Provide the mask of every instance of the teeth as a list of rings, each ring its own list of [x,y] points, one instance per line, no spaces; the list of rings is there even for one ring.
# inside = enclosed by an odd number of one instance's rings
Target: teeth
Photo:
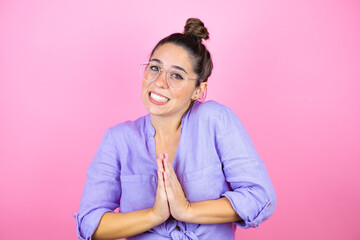
[[[156,101],[161,102],[165,102],[169,101],[169,99],[155,94],[151,92],[150,97]]]

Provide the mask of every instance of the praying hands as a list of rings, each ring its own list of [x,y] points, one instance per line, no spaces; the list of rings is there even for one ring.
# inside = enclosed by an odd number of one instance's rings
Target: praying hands
[[[187,200],[181,185],[173,168],[171,163],[169,161],[167,152],[164,154],[159,154],[157,159],[158,171],[158,187],[157,191],[156,202],[153,209],[154,213],[165,218],[169,217],[170,213],[176,220],[183,221],[190,211],[190,204]],[[164,204],[165,200],[165,195],[167,204]],[[167,208],[169,209],[167,212]],[[162,204],[159,203],[162,202]]]

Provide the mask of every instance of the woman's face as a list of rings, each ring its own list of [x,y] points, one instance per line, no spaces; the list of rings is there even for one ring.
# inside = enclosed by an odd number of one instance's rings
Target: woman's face
[[[166,117],[171,116],[181,116],[188,108],[193,98],[199,95],[199,89],[195,88],[195,80],[187,80],[184,87],[182,89],[178,90],[170,88],[167,82],[167,73],[162,70],[157,79],[151,82],[143,80],[142,87],[142,100],[148,112],[153,115]],[[158,66],[162,69],[169,70],[170,68],[179,67],[184,69],[187,73],[188,78],[193,79],[197,77],[192,68],[192,62],[186,50],[181,47],[171,43],[166,43],[156,49],[151,57],[150,61],[156,61]],[[160,99],[153,95],[163,96],[162,102],[156,101]]]

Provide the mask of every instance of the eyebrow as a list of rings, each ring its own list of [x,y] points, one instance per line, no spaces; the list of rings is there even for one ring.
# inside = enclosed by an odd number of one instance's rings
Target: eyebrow
[[[187,72],[184,68],[174,65],[170,66],[173,68],[175,68],[179,70],[184,71],[187,75]],[[154,58],[149,61],[154,61],[160,64],[164,64],[163,63],[161,60]]]

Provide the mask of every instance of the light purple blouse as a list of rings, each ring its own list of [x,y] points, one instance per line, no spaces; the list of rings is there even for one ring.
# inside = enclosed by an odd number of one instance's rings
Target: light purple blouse
[[[219,224],[199,224],[183,222],[170,218],[161,224],[145,232],[126,239],[133,240],[190,239],[195,240],[234,239],[236,226],[243,228],[256,227],[272,215],[276,206],[276,199],[275,192],[263,162],[256,151],[240,120],[231,109],[214,101],[195,102],[191,109],[182,116],[181,136],[173,163],[173,167],[184,190],[187,199],[190,203],[227,197],[230,201],[234,209],[243,220],[242,221]],[[104,213],[118,208],[121,213],[134,211],[153,207],[156,198],[157,180],[157,171],[155,142],[154,138],[155,130],[151,123],[149,114],[134,121],[129,121],[115,125],[107,130],[87,171],[87,177],[80,204],[78,215],[74,213],[79,239],[90,239]],[[181,230],[174,229],[177,225]]]

